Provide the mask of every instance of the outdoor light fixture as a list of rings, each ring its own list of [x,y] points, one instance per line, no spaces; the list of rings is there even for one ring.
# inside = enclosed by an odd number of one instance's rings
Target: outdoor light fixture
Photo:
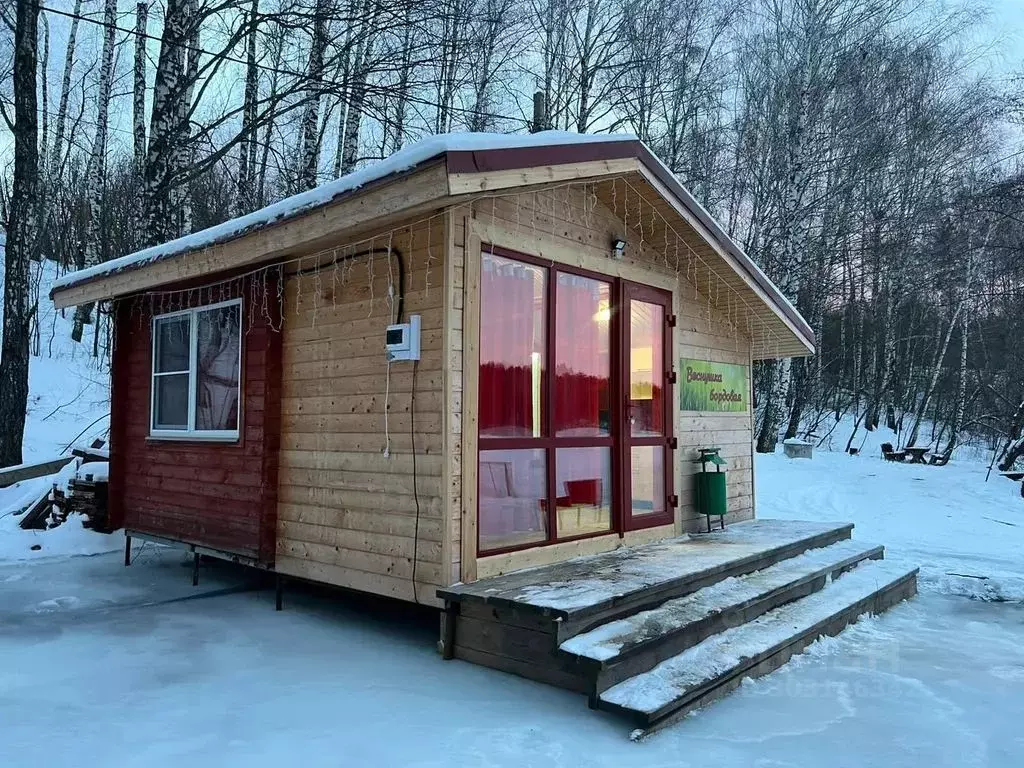
[[[615,239],[612,241],[613,257],[619,259],[623,258],[626,245],[626,241],[622,239]]]

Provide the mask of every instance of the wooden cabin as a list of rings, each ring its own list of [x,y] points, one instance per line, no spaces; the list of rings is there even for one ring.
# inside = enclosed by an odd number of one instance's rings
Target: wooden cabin
[[[64,277],[51,293],[58,308],[109,300],[114,315],[109,516],[131,536],[168,540],[294,577],[437,606],[439,588],[673,536],[703,525],[692,498],[698,448],[718,447],[727,462],[728,523],[755,517],[750,366],[756,360],[813,353],[814,334],[792,305],[644,145],[631,137],[545,133],[520,136],[469,134],[432,137],[370,167],[231,222]]]

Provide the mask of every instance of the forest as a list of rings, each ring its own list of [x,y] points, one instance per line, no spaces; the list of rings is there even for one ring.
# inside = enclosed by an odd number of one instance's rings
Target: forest
[[[427,135],[457,131],[631,133],[643,140],[784,292],[816,331],[818,355],[756,364],[756,450],[771,453],[782,438],[826,439],[844,416],[857,427],[841,439],[854,449],[863,433],[887,425],[905,445],[927,445],[946,458],[965,442],[984,448],[1001,471],[1024,461],[1024,74],[1024,61],[1008,62],[977,4],[919,0],[297,0],[12,0],[0,6],[0,221],[5,225],[3,332],[0,381],[0,466],[20,463],[30,355],[42,354],[35,308],[45,297],[31,281],[31,262],[50,258],[64,270],[82,268],[230,219],[374,162]],[[108,357],[107,307],[78,307],[72,336],[100,359]]]

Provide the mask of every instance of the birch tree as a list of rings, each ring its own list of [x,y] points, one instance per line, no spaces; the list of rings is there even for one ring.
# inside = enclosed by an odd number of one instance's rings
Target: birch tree
[[[48,173],[51,179],[59,177],[61,172],[65,155],[65,136],[68,114],[68,103],[70,95],[72,73],[75,61],[78,28],[81,11],[81,0],[75,0],[72,16],[70,21],[65,53],[58,106],[54,121],[54,133],[48,165]]]
[[[89,268],[102,262],[102,244],[100,240],[100,225],[102,214],[102,201],[106,176],[106,161],[109,106],[113,82],[114,51],[116,36],[117,0],[105,0],[104,13],[103,41],[96,108],[96,126],[93,144],[87,168],[87,192],[88,222],[83,250],[83,267]],[[81,342],[84,325],[90,323],[94,304],[85,303],[76,308],[71,336],[74,341]]]
[[[300,169],[298,183],[299,189],[309,189],[316,186],[320,152],[320,108],[323,85],[324,57],[327,44],[329,0],[318,0],[315,7],[306,82],[306,89],[308,93],[300,130]]]
[[[12,130],[14,138],[14,168],[4,265],[4,295],[3,336],[0,348],[0,425],[0,466],[20,465],[28,398],[29,327],[31,318],[29,302],[29,262],[37,235],[39,161],[38,156],[37,89],[37,49],[39,6],[38,0],[17,0],[15,9],[13,66],[14,114]]]
[[[135,165],[139,173],[143,173],[146,155],[146,49],[148,14],[148,3],[144,1],[136,3],[135,47],[134,47],[132,119],[133,154]]]

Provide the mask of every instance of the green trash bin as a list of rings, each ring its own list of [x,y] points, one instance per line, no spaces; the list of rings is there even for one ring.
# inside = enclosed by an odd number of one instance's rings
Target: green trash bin
[[[724,519],[727,509],[727,487],[726,480],[727,474],[724,468],[728,463],[719,456],[719,448],[700,448],[700,457],[696,462],[701,464],[701,471],[697,473],[695,485],[696,506],[699,513],[707,517],[708,532],[711,532],[711,516],[718,516],[720,520],[720,528],[725,529]],[[708,469],[709,464],[713,466],[713,470]]]

